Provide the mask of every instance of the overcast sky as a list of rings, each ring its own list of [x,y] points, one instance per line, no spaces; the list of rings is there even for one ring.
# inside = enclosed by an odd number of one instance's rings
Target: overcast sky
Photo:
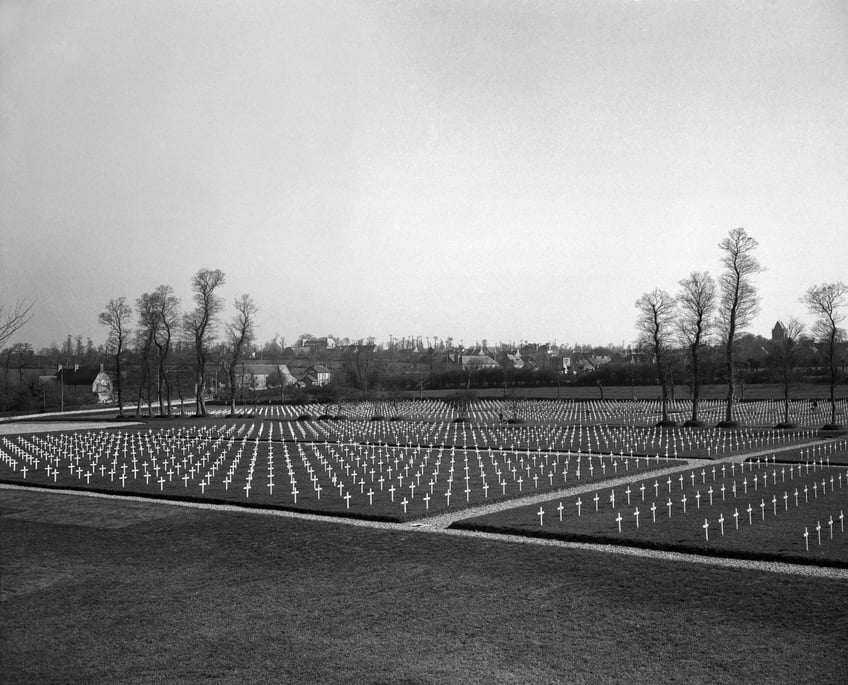
[[[290,342],[302,332],[352,337],[451,336],[458,342],[527,340],[601,344],[634,340],[635,299],[657,286],[672,291],[691,270],[720,271],[718,243],[733,227],[742,226],[759,241],[761,314],[752,330],[767,335],[775,320],[805,313],[798,299],[809,285],[848,278],[848,2],[557,1],[523,2],[341,0],[337,2],[4,0],[0,13],[0,302],[35,299],[35,319],[16,337],[39,348],[77,334],[103,342],[97,315],[111,297],[135,298],[163,283],[172,285],[189,308],[191,276],[202,266],[224,270],[229,318],[234,297],[247,291],[259,305],[259,342],[281,333]]]

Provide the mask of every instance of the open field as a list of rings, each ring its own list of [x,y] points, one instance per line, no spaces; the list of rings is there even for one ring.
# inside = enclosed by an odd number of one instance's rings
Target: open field
[[[554,683],[559,682],[842,683],[848,668],[848,586],[845,582],[740,569],[728,569],[408,531],[388,531],[243,513],[193,510],[153,503],[118,502],[40,493],[0,491],[2,584],[2,633],[4,682],[249,682],[346,683],[383,682]]]
[[[766,449],[778,450],[812,437],[812,433],[742,430],[695,430],[592,426],[480,426],[446,423],[343,421],[331,422],[213,421],[159,422],[167,428],[144,426],[110,430],[8,435],[0,437],[0,480],[16,483],[174,498],[237,503],[396,521],[516,497],[673,468],[684,457],[716,458]]]
[[[511,534],[542,536],[570,540],[588,540],[706,554],[836,565],[848,568],[848,520],[848,468],[841,466],[779,464],[760,461],[743,464],[730,463],[683,470],[675,477],[639,479],[630,485],[599,489],[457,522],[453,525],[465,529]]]
[[[604,405],[597,405],[596,423],[535,420],[522,426],[488,422],[328,420],[296,421],[265,415],[248,418],[173,419],[110,427],[54,423],[6,425],[0,439],[0,481],[24,485],[185,500],[204,509],[125,497],[97,499],[35,489],[0,489],[0,612],[4,682],[456,682],[798,682],[801,677],[842,684],[848,665],[844,642],[848,629],[848,539],[841,514],[848,511],[848,439],[819,439],[813,429],[671,429],[601,422]],[[767,572],[745,561],[714,569],[692,557],[646,558],[546,544],[538,536],[742,558],[803,562]],[[452,525],[516,535],[483,540],[477,533],[443,529]],[[285,517],[291,509],[334,516],[320,521]],[[238,504],[241,510],[217,508],[215,502]],[[481,517],[482,507],[505,509]]]
[[[602,400],[595,396],[557,399],[543,393],[533,399],[503,399],[503,393],[482,393],[462,411],[440,397],[285,405],[275,404],[237,405],[237,413],[246,419],[292,421],[304,416],[313,419],[341,416],[353,420],[382,419],[378,423],[399,419],[423,422],[448,423],[463,418],[477,425],[498,425],[512,419],[528,424],[615,425],[642,427],[655,426],[662,417],[661,404],[655,395],[646,395],[634,400],[629,393],[617,395],[613,394]],[[773,427],[785,420],[782,392],[776,392],[775,386],[762,386],[759,391],[750,393],[746,401],[735,403],[733,411],[734,419],[743,427]],[[789,408],[789,422],[803,429],[817,429],[831,421],[830,403],[820,394],[812,393],[808,396],[794,395]],[[725,401],[707,396],[699,405],[699,418],[705,426],[713,426],[725,419]],[[678,399],[668,404],[669,418],[681,425],[691,417],[691,402],[687,399]],[[836,397],[837,423],[848,424],[848,398]],[[207,406],[210,416],[221,419],[230,416],[230,407],[222,404],[211,404]],[[78,416],[113,418],[116,412],[114,407],[88,410]],[[174,404],[172,413],[179,418],[194,416],[194,406]],[[160,409],[144,406],[139,414],[145,416],[155,415]],[[124,408],[128,416],[134,416],[137,408],[128,406]]]

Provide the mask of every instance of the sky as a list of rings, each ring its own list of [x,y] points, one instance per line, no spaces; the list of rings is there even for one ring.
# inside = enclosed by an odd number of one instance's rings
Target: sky
[[[260,343],[281,334],[290,343],[301,333],[347,337],[437,336],[470,345],[479,340],[626,345],[635,340],[636,299],[657,286],[673,293],[692,270],[721,273],[719,242],[731,229],[742,226],[759,242],[761,312],[750,330],[766,336],[777,319],[809,319],[799,299],[810,285],[848,279],[848,3],[798,0],[753,2],[593,0],[589,1],[147,0],[143,2],[0,0],[0,303],[34,300],[34,318],[14,339],[41,348],[72,334],[105,341],[96,317],[110,298],[134,299],[162,284],[172,285],[187,311],[191,306],[191,278],[199,268],[219,268],[226,273],[224,320],[233,317],[233,298],[248,292],[258,304],[257,337]]]

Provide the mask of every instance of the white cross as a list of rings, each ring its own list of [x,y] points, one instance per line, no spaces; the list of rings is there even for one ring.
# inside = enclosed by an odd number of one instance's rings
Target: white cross
[[[640,514],[638,506],[634,511],[634,515],[636,520],[636,527],[638,530],[639,526],[639,516]]]
[[[622,519],[621,513],[619,511],[616,518],[616,519],[618,526],[618,532],[621,533],[622,529],[621,525]]]
[[[540,508],[537,514],[539,516],[540,522],[540,527],[543,526],[544,509],[540,506]]]
[[[719,518],[718,521],[720,525],[721,534],[723,537],[724,533],[724,522],[725,520],[722,513]]]
[[[702,527],[705,531],[705,536],[707,542],[709,539],[709,524],[707,519],[705,519]]]

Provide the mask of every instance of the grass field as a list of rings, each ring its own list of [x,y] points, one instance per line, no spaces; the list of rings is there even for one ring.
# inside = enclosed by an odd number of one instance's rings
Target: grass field
[[[676,457],[725,456],[763,448],[781,449],[811,434],[768,431],[665,430],[626,427],[538,426],[497,427],[413,422],[284,422],[207,421],[157,422],[168,427],[1,436],[0,441],[0,480],[16,483],[162,497],[260,505],[394,521],[624,476],[634,477],[678,463]]]
[[[692,553],[834,565],[848,569],[848,469],[843,467],[748,464],[744,467],[687,469],[675,477],[637,481],[631,486],[599,489],[590,492],[458,521],[453,527],[499,533],[550,537],[559,539],[603,541],[614,544],[683,551]]]
[[[130,682],[447,683],[672,682],[713,683],[843,683],[848,667],[848,583],[739,569],[727,569],[424,533],[376,530],[243,513],[192,510],[152,503],[115,502],[41,493],[0,491],[0,569],[3,579],[0,618],[4,683]]]
[[[848,567],[848,542],[839,513],[848,510],[848,440],[816,440],[816,431],[673,429],[602,423],[606,405],[596,406],[596,423],[458,424],[434,416],[432,421],[286,421],[272,416],[151,421],[144,425],[48,432],[4,430],[0,438],[0,479],[8,482],[277,507],[399,522],[529,494],[543,501],[460,523],[466,527],[517,534],[523,542],[477,538],[473,532],[427,530],[426,526],[294,519],[266,510],[198,509],[160,502],[83,497],[36,490],[0,489],[0,650],[4,682],[429,682],[435,683],[660,682],[844,682],[848,667],[848,581],[839,569],[825,579],[823,566]],[[540,544],[539,535],[734,557],[802,561],[811,576],[649,558]],[[545,495],[556,488],[577,487],[568,497]],[[714,459],[687,465],[673,455]],[[673,517],[665,519],[667,497],[673,497]],[[761,454],[743,467],[739,462],[751,453]],[[644,507],[637,530],[634,507]],[[700,524],[709,519],[709,540]],[[656,475],[671,466],[680,473]],[[421,493],[434,495],[426,508]]]

